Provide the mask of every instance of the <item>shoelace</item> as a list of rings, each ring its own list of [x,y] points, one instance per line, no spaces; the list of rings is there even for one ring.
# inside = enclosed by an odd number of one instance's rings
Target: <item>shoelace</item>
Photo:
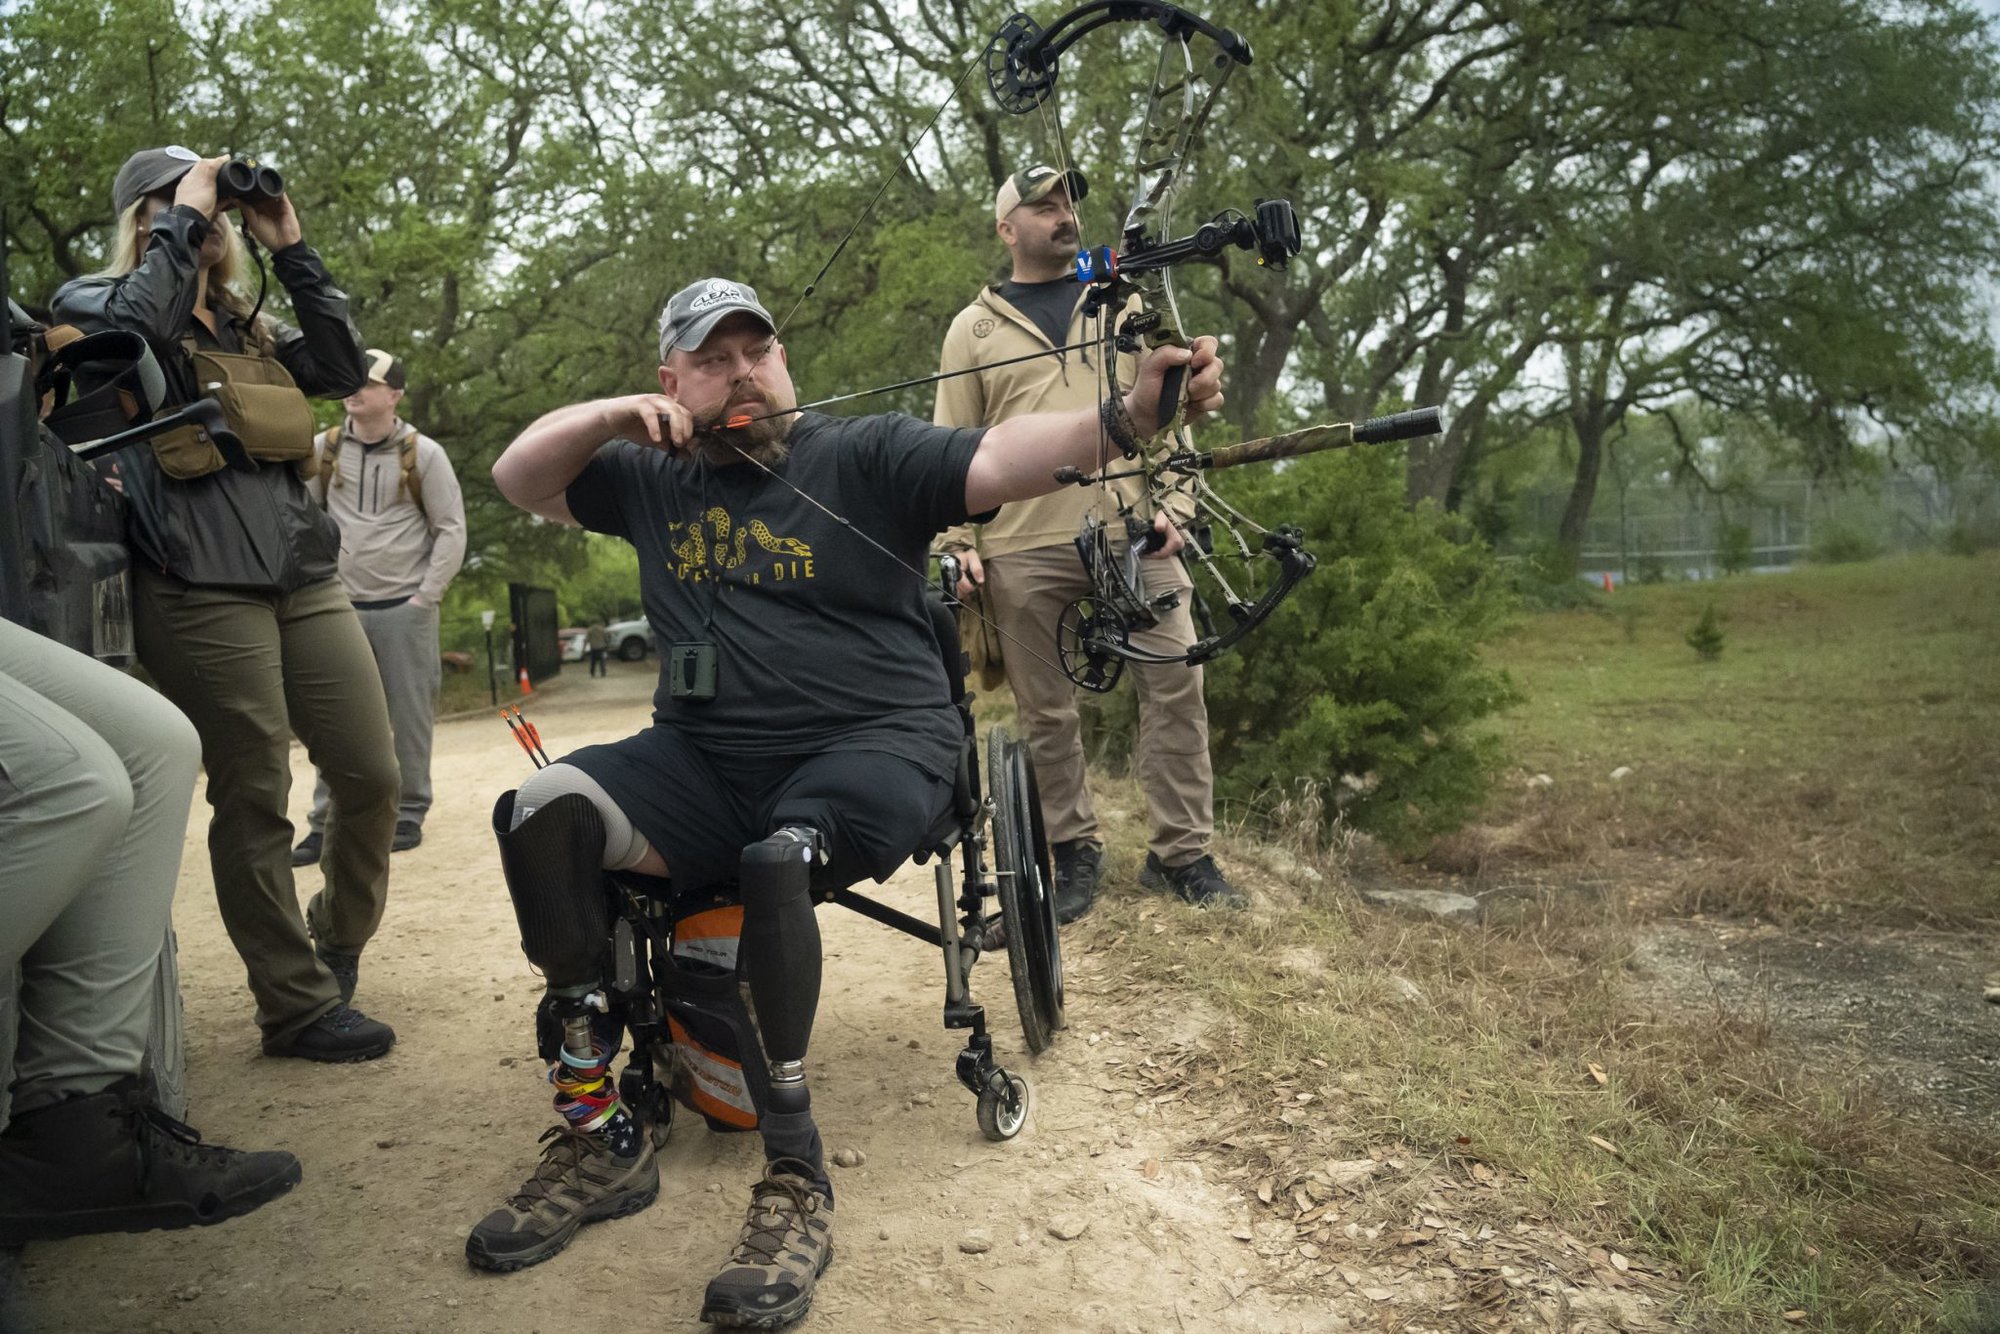
[[[548,1127],[538,1139],[538,1143],[549,1143],[536,1170],[510,1202],[517,1208],[528,1209],[541,1200],[551,1198],[557,1182],[580,1163],[583,1157],[595,1151],[598,1145],[592,1136],[564,1124]]]
[[[810,1198],[818,1194],[810,1184],[789,1173],[781,1174],[773,1166],[753,1189],[752,1211],[733,1259],[737,1263],[776,1263],[794,1229],[794,1214],[777,1199],[782,1196],[796,1210],[797,1230],[804,1231],[804,1221],[817,1207]]]
[[[127,1105],[127,1110],[135,1122],[135,1127],[152,1152],[164,1157],[174,1158],[191,1165],[204,1165],[226,1158],[230,1152],[224,1148],[204,1144],[198,1131],[150,1104],[136,1101]]]

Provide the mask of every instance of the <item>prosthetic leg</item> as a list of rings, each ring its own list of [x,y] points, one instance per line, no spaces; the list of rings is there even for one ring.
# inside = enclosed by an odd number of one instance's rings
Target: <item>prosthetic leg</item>
[[[821,834],[810,827],[793,825],[745,849],[738,870],[744,913],[739,956],[769,1066],[768,1104],[760,1123],[767,1161],[764,1177],[753,1189],[751,1206],[734,1252],[706,1289],[701,1319],[725,1327],[773,1328],[802,1318],[810,1308],[817,1279],[830,1261],[834,1202],[824,1165],[822,1143],[811,1116],[804,1064],[821,982],[821,943],[811,897],[811,869],[824,855]]]
[[[617,1044],[596,1032],[593,1018],[609,1010],[602,983],[611,927],[603,889],[604,821],[587,797],[575,794],[558,796],[514,826],[514,792],[507,792],[497,803],[493,819],[504,873],[528,959],[545,974],[548,992],[545,1009],[562,1030],[549,1072],[557,1108],[566,1124],[548,1131],[541,1165],[520,1191],[476,1225],[467,1239],[467,1259],[478,1268],[508,1272],[546,1259],[564,1248],[582,1224],[631,1214],[653,1203],[658,1191],[658,1171],[651,1144],[636,1115],[621,1104],[609,1069]]]
[[[744,909],[740,956],[768,1066],[769,1095],[761,1126],[768,1160],[792,1159],[809,1165],[818,1179],[825,1181],[822,1144],[812,1119],[804,1065],[821,986],[821,939],[811,897],[811,872],[824,857],[822,835],[810,827],[792,826],[744,849],[739,867],[739,889]]]

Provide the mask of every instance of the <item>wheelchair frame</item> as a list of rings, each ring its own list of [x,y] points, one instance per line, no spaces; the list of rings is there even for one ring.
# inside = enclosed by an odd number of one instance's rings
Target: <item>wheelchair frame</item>
[[[1031,1054],[1043,1052],[1066,1023],[1060,946],[1053,899],[1054,883],[1033,768],[1025,746],[999,725],[988,731],[986,782],[982,788],[972,701],[951,603],[932,602],[933,625],[965,733],[949,809],[912,857],[920,865],[932,859],[939,917],[934,925],[849,888],[815,893],[815,903],[834,903],[940,949],[945,968],[944,1028],[971,1031],[955,1062],[956,1078],[975,1095],[978,1125],[987,1140],[1004,1141],[1019,1134],[1033,1100],[1030,1082],[997,1062],[983,1007],[972,999],[968,977],[983,951],[1005,941],[1024,1038]],[[632,1039],[629,1060],[619,1079],[620,1096],[641,1111],[661,1141],[674,1117],[674,1101],[660,1075],[673,1056],[665,989],[675,898],[666,881],[624,873],[606,874],[615,914],[610,989]],[[760,1052],[744,1054],[744,1074],[761,1111],[764,1104],[765,1072]],[[959,862],[954,889],[953,854]]]

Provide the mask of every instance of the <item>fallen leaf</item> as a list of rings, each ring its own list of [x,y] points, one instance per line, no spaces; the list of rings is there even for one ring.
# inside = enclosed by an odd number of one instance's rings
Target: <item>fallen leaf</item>
[[[1615,1157],[1622,1156],[1616,1145],[1607,1139],[1596,1135],[1589,1135],[1589,1141],[1596,1146]]]
[[[1594,1062],[1589,1062],[1586,1067],[1590,1077],[1600,1087],[1608,1084],[1608,1076],[1602,1067]]]
[[[1613,1251],[1610,1255],[1610,1261],[1613,1267],[1621,1272],[1630,1271],[1630,1260],[1620,1253]]]
[[[1794,1309],[1783,1312],[1783,1317],[1786,1321],[1794,1323],[1802,1323],[1807,1319],[1808,1313],[1802,1309]]]
[[[1148,1158],[1141,1166],[1142,1175],[1147,1179],[1157,1179],[1161,1173],[1161,1165],[1158,1159]]]
[[[1394,1295],[1393,1291],[1385,1288],[1372,1286],[1359,1289],[1362,1296],[1374,1302],[1385,1302],[1391,1300]]]

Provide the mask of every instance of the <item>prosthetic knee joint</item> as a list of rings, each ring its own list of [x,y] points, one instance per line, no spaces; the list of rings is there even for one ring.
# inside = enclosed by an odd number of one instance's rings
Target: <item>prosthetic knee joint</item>
[[[826,860],[823,836],[810,826],[789,826],[744,849],[739,866],[739,889],[745,910],[741,953],[769,1069],[770,1110],[779,1114],[805,1112],[809,1105],[803,1064],[818,999],[821,971],[820,937],[810,895],[813,866]]]
[[[492,816],[503,872],[516,913],[525,955],[545,976],[551,1013],[563,1024],[562,1056],[572,1064],[590,1064],[593,1051],[591,1013],[608,1009],[601,983],[611,928],[603,887],[604,826],[601,815],[587,798],[576,794],[559,795],[514,825],[514,791],[500,797]]]

